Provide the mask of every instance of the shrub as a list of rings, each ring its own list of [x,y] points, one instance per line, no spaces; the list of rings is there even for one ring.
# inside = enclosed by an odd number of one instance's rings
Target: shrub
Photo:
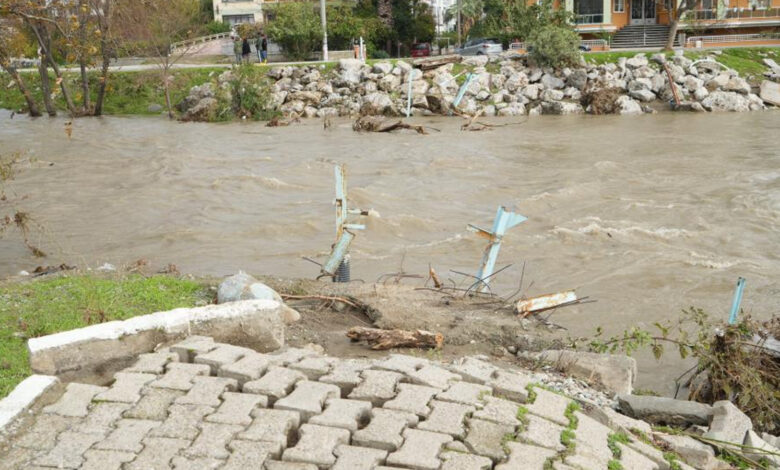
[[[266,31],[271,40],[279,44],[289,58],[293,60],[302,60],[310,58],[313,52],[320,48],[322,37],[322,30],[319,16],[315,12],[312,4],[303,2],[291,2],[287,3],[280,3],[273,8],[274,18],[266,27]]]
[[[370,57],[373,59],[388,59],[391,57],[390,56],[387,51],[381,49],[377,49],[370,52]]]
[[[215,120],[228,120],[236,117],[257,120],[267,120],[274,116],[275,112],[270,109],[269,87],[266,79],[261,76],[257,69],[249,65],[233,68],[226,82],[228,87],[221,87],[217,97],[219,102],[219,108]]]
[[[565,26],[547,25],[531,33],[528,41],[530,57],[536,61],[539,65],[544,66],[561,67],[577,65],[580,61],[581,56],[579,50],[580,38],[575,31]]]
[[[216,34],[230,32],[232,27],[226,23],[218,21],[211,21],[205,25],[205,29],[208,34]]]

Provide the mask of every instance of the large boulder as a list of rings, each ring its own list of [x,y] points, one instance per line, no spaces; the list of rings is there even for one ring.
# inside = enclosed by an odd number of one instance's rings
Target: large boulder
[[[761,99],[765,102],[776,106],[780,106],[780,84],[768,80],[764,80],[761,84],[759,94]]]
[[[565,84],[563,80],[553,75],[547,73],[542,76],[541,81],[542,85],[546,88],[551,89],[560,89],[564,88]]]
[[[716,458],[713,448],[691,437],[683,435],[676,435],[661,433],[653,433],[653,438],[667,448],[679,455],[685,462],[699,470],[724,470],[732,468],[729,464]]]
[[[636,69],[640,67],[647,66],[648,64],[648,60],[644,53],[640,53],[631,58],[630,58],[625,61],[625,65],[630,69]]]
[[[743,95],[733,92],[719,91],[715,91],[710,93],[707,97],[702,100],[701,104],[707,109],[711,111],[745,112],[750,110],[748,101]]]
[[[747,81],[742,78],[734,76],[736,77],[731,77],[723,88],[726,91],[730,91],[737,92],[743,94],[748,94],[751,92],[751,88]]]
[[[361,112],[365,115],[380,115],[392,113],[393,105],[392,100],[388,94],[383,92],[375,92],[365,96],[361,108]]]
[[[280,295],[273,289],[243,271],[238,273],[225,279],[218,287],[217,296],[217,303],[220,304],[245,300],[272,300],[280,303],[282,307],[282,317],[285,323],[290,323],[300,320],[300,314],[295,310],[287,306]]]
[[[363,66],[362,60],[354,59],[339,59],[339,76],[343,83],[357,85],[361,79],[361,70]]]
[[[378,74],[383,74],[385,75],[391,73],[393,69],[393,65],[389,62],[378,62],[373,65],[372,72]]]
[[[616,113],[622,115],[634,115],[643,114],[644,112],[641,105],[636,101],[625,95],[621,95],[615,102]]]
[[[758,434],[751,430],[747,432],[744,442],[745,449],[744,452],[747,457],[757,462],[765,459],[775,468],[780,468],[780,449],[772,445],[761,438]]]
[[[578,114],[582,114],[584,111],[581,105],[577,103],[566,102],[562,101],[547,101],[542,103],[542,110],[543,114],[561,115]]]
[[[537,354],[532,354],[535,360],[555,365],[566,373],[586,379],[596,381],[606,389],[612,392],[620,394],[631,394],[637,373],[637,367],[635,359],[622,355],[603,354],[566,350],[548,350]]]
[[[629,95],[633,98],[639,100],[643,102],[651,102],[655,100],[657,96],[653,92],[648,89],[637,89],[639,90],[630,91]]]
[[[698,402],[678,400],[666,397],[631,395],[618,395],[620,409],[623,413],[636,419],[640,419],[655,424],[660,424],[686,426],[692,424],[707,425],[712,414],[712,407]]]
[[[573,87],[581,91],[584,89],[587,84],[588,79],[587,72],[583,69],[575,69],[566,79],[566,83],[569,87]]]
[[[209,97],[201,100],[194,106],[188,109],[182,117],[182,121],[208,122],[213,121],[216,115],[218,107],[218,101],[214,98]]]
[[[467,57],[463,59],[462,64],[470,66],[480,67],[484,67],[488,62],[488,56],[484,55],[478,55]]]

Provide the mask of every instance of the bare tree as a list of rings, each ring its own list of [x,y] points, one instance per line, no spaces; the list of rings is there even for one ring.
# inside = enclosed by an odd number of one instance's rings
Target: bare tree
[[[687,13],[692,11],[699,7],[701,3],[701,0],[679,0],[679,3],[672,1],[672,8],[669,13],[670,15],[670,27],[666,45],[664,49],[669,50],[673,49],[680,22],[685,17]]]
[[[11,59],[16,55],[20,55],[19,40],[21,35],[18,29],[18,25],[11,20],[0,18],[0,66],[11,76],[20,92],[24,97],[30,116],[36,117],[42,115],[33,97],[15,66],[12,64]]]
[[[116,48],[115,42],[112,36],[112,4],[115,0],[90,0],[90,6],[96,18],[100,35],[100,51],[102,60],[100,78],[94,111],[94,115],[98,116],[102,115],[108,80],[110,61],[115,52]]]
[[[193,26],[197,24],[200,17],[200,6],[196,0],[135,0],[118,4],[117,26],[122,28],[121,34],[125,45],[128,49],[151,55],[159,70],[167,107],[169,118],[174,119],[173,107],[170,95],[171,69],[189,51],[187,46],[173,51],[172,44],[193,36]]]

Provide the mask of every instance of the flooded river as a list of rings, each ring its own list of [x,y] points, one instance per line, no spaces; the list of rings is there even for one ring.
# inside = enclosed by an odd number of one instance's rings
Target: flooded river
[[[508,233],[496,266],[513,265],[494,279],[497,293],[514,291],[524,262],[529,296],[570,288],[599,302],[559,311],[553,319],[577,335],[589,333],[600,323],[612,334],[634,325],[649,326],[656,321],[677,317],[681,309],[693,305],[725,318],[738,275],[747,279],[743,308],[764,318],[780,312],[780,113],[710,114],[664,114],[634,117],[541,117],[483,132],[460,132],[458,119],[434,119],[417,121],[441,130],[425,137],[413,134],[354,134],[348,121],[338,121],[327,132],[317,119],[286,128],[267,128],[255,123],[181,124],[154,118],[113,118],[76,120],[69,140],[62,120],[27,120],[0,112],[0,149],[5,153],[16,151],[54,165],[24,169],[10,187],[22,198],[17,207],[30,213],[43,229],[30,235],[50,256],[43,260],[33,259],[15,235],[0,239],[0,274],[7,275],[42,264],[119,265],[144,257],[157,266],[174,263],[184,272],[222,276],[242,269],[257,273],[314,277],[318,267],[301,259],[304,255],[322,260],[334,239],[333,163],[347,163],[350,195],[354,206],[379,212],[358,235],[352,249],[353,277],[372,281],[387,272],[427,273],[428,265],[459,281],[449,270],[475,272],[485,244],[465,228],[469,222],[489,229],[499,203],[514,208],[529,219]],[[653,372],[669,377],[679,364],[641,359],[640,386],[658,385]]]

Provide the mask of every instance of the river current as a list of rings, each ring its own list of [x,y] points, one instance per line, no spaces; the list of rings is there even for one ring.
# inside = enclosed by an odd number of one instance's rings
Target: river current
[[[424,136],[412,133],[356,134],[348,121],[336,121],[327,131],[317,119],[288,127],[268,128],[259,123],[183,124],[156,118],[115,117],[74,120],[70,139],[65,131],[65,119],[28,119],[0,111],[0,153],[19,152],[34,164],[23,164],[10,186],[17,209],[30,213],[38,227],[29,236],[50,256],[34,259],[12,231],[0,239],[0,274],[7,275],[42,264],[121,265],[145,257],[155,265],[176,264],[182,272],[222,276],[239,270],[290,277],[315,277],[319,268],[301,259],[302,255],[323,260],[335,236],[333,164],[346,163],[351,205],[376,211],[352,246],[352,277],[372,281],[391,271],[426,275],[430,263],[445,277],[462,280],[449,270],[476,272],[485,242],[465,229],[469,223],[489,229],[499,204],[515,209],[529,219],[506,234],[497,267],[513,264],[493,281],[495,292],[508,293],[516,289],[524,262],[526,294],[534,295],[572,288],[598,302],[557,311],[550,319],[569,329],[572,336],[590,333],[600,324],[610,333],[676,318],[683,307],[697,306],[720,318],[727,315],[738,276],[748,279],[742,308],[763,319],[780,312],[780,112],[732,114],[662,114],[631,117],[573,116],[489,121],[503,126],[480,132],[461,132],[458,118],[416,119],[416,123],[440,129]],[[640,385],[653,385],[653,376],[673,364],[641,358]]]

